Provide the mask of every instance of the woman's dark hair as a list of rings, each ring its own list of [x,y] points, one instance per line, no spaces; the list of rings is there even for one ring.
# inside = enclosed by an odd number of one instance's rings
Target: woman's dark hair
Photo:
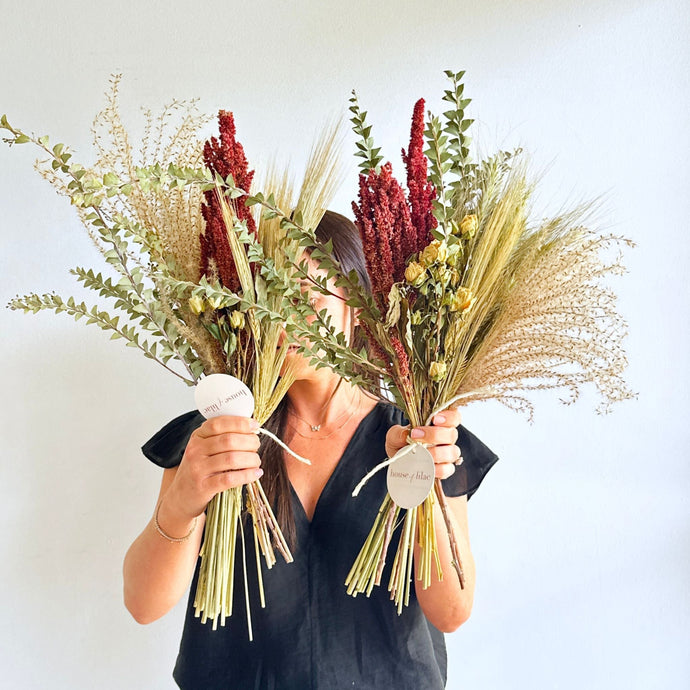
[[[284,461],[282,448],[264,435],[259,451],[264,471],[262,482],[269,500],[275,511],[278,522],[289,544],[294,547],[296,537],[295,522],[292,508],[291,489]],[[326,211],[315,232],[317,240],[324,244],[331,239],[333,248],[332,254],[347,275],[354,269],[357,275],[361,286],[370,291],[370,281],[366,269],[366,264],[359,233],[353,222],[344,216],[332,211]],[[280,438],[285,439],[287,412],[289,403],[286,395],[264,426]],[[352,317],[351,322],[350,345],[358,351],[366,344]]]

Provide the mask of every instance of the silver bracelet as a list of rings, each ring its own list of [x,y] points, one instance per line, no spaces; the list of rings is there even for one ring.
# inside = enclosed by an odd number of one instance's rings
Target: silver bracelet
[[[175,543],[179,543],[187,541],[191,537],[195,530],[197,525],[198,517],[195,517],[190,531],[184,537],[172,537],[165,532],[160,525],[158,517],[159,511],[162,504],[162,500],[157,507],[154,516],[154,524],[157,532],[168,541]]]

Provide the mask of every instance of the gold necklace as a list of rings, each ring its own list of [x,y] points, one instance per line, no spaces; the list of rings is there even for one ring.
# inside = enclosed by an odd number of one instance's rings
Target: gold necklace
[[[342,378],[341,378],[325,403],[321,409],[322,414],[321,417],[321,421],[317,424],[312,424],[298,415],[290,409],[287,411],[294,417],[308,426],[312,432],[318,432],[323,424],[325,416],[327,413],[327,409],[340,386],[343,380]],[[347,412],[347,410],[333,421],[339,421]]]
[[[311,436],[307,436],[303,434],[293,425],[288,422],[288,424],[293,430],[296,433],[301,437],[308,440],[323,440],[327,439],[343,428],[348,423],[349,423],[361,407],[361,395],[358,404],[352,411],[348,417],[343,423],[324,436],[319,437]]]

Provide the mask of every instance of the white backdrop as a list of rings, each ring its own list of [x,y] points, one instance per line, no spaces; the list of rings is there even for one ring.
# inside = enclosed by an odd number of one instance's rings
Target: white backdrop
[[[449,638],[449,689],[491,690],[531,688],[682,688],[690,683],[689,630],[688,384],[688,203],[689,11],[685,2],[628,0],[437,2],[430,9],[409,0],[234,3],[121,2],[4,3],[0,33],[0,109],[17,125],[68,143],[88,160],[90,120],[103,104],[109,73],[123,71],[122,110],[134,130],[141,126],[140,105],[157,108],[172,98],[199,97],[202,111],[235,110],[241,141],[254,162],[279,151],[299,167],[314,134],[328,117],[345,112],[349,91],[356,86],[379,143],[400,171],[399,149],[406,143],[413,102],[422,95],[439,112],[444,69],[467,69],[467,91],[484,149],[521,144],[533,153],[536,170],[545,170],[540,201],[546,210],[606,192],[604,224],[639,243],[626,259],[631,272],[615,284],[630,326],[628,379],[640,397],[599,418],[589,396],[569,408],[541,399],[533,426],[496,404],[467,408],[464,421],[502,456],[470,506],[471,532],[478,574],[475,609],[469,622]],[[181,607],[151,626],[139,627],[121,604],[121,557],[152,511],[160,473],[139,453],[139,446],[167,420],[192,406],[189,390],[151,363],[98,331],[52,315],[26,316],[1,309],[2,393],[0,487],[0,571],[2,578],[0,661],[3,688],[169,688],[184,613]],[[32,170],[33,150],[0,149],[0,303],[29,291],[76,292],[66,269],[99,261],[70,207]],[[356,190],[352,174],[334,206],[345,213]]]

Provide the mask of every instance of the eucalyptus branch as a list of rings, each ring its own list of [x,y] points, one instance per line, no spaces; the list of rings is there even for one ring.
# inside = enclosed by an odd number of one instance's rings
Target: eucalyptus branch
[[[145,236],[135,230],[127,220],[121,217],[111,229],[108,224],[113,221],[99,208],[105,194],[111,196],[117,193],[127,194],[131,189],[131,183],[122,183],[114,173],[106,173],[101,180],[97,176],[88,174],[81,164],[68,164],[71,155],[64,145],[56,144],[51,150],[47,136],[37,137],[31,136],[10,126],[5,115],[0,118],[0,127],[9,131],[14,135],[13,139],[4,138],[9,145],[31,142],[45,152],[52,160],[53,170],[59,170],[73,180],[66,186],[70,192],[72,200],[77,206],[91,208],[92,212],[86,216],[86,220],[95,228],[103,240],[111,244],[120,269],[145,309],[145,316],[158,327],[162,338],[193,380],[197,379],[185,357],[180,353],[175,341],[157,320],[150,303],[145,296],[143,286],[133,271],[127,266],[127,255],[117,237],[118,230],[126,228],[129,233],[140,240],[142,245],[149,249],[150,245]],[[112,263],[113,256],[106,253],[106,260]]]
[[[367,358],[363,357],[348,346],[341,334],[333,329],[325,309],[320,312],[315,311],[315,319],[308,329],[300,332],[300,335],[306,335],[311,339],[315,337],[324,330],[329,334],[330,338],[322,338],[321,341],[331,351],[342,356],[343,361],[351,361],[365,367],[376,375],[388,378],[389,374],[386,370],[374,364]],[[317,350],[315,350],[312,356],[317,361],[323,358],[323,354],[317,356]]]
[[[376,320],[381,316],[373,300],[363,292],[355,272],[346,272],[332,253],[332,242],[322,243],[316,237],[314,230],[303,224],[301,213],[297,212],[293,217],[288,217],[276,204],[271,194],[267,199],[261,192],[251,194],[236,186],[230,175],[225,179],[216,175],[213,184],[232,198],[246,197],[247,205],[259,205],[263,208],[266,219],[278,218],[289,239],[295,239],[301,247],[309,248],[310,254],[319,265],[327,271],[326,280],[321,281],[309,273],[305,262],[288,257],[288,264],[297,271],[298,275],[311,283],[323,294],[343,298],[327,288],[327,278],[336,277],[336,285],[345,289],[348,294],[348,301],[357,300],[356,307]],[[263,254],[261,245],[243,225],[237,237],[253,251],[247,253],[250,261],[261,262],[265,265],[268,260]],[[170,165],[166,174],[178,182],[194,184],[202,180],[204,185],[209,186],[208,177],[202,173],[187,170],[184,177],[180,177],[179,170]],[[290,285],[284,284],[283,289],[289,289]]]
[[[353,114],[351,121],[353,124],[353,130],[361,138],[356,143],[357,150],[355,155],[363,159],[359,166],[363,174],[367,174],[369,171],[373,170],[378,173],[380,169],[382,158],[379,154],[381,149],[374,147],[373,139],[371,136],[371,126],[366,124],[366,118],[367,112],[360,109],[356,93],[353,89],[352,95],[349,101],[351,105],[349,109]]]
[[[7,306],[12,310],[18,310],[36,313],[42,310],[51,310],[57,313],[66,313],[74,317],[77,321],[83,318],[87,318],[87,323],[96,325],[103,330],[113,331],[112,339],[120,337],[128,341],[129,345],[136,347],[142,351],[146,357],[155,361],[177,377],[190,385],[195,384],[195,379],[188,379],[168,366],[165,361],[158,356],[155,342],[152,346],[146,341],[141,341],[135,329],[128,325],[119,326],[119,316],[112,317],[105,312],[100,311],[95,306],[89,309],[85,303],[78,303],[71,297],[66,300],[55,294],[45,294],[41,296],[32,293],[22,297],[18,297],[10,301]]]
[[[450,79],[452,88],[444,92],[443,100],[451,104],[452,109],[443,113],[446,123],[443,130],[448,136],[448,148],[452,160],[451,172],[461,178],[468,172],[469,149],[470,139],[465,133],[475,120],[464,118],[464,111],[471,102],[470,98],[463,98],[464,88],[463,77],[466,72],[462,71],[455,73],[447,69],[444,74]]]
[[[387,372],[367,358],[349,348],[342,334],[334,331],[323,309],[320,313],[312,307],[306,298],[298,298],[291,303],[291,307],[298,319],[287,321],[284,314],[256,301],[237,294],[218,284],[212,285],[203,277],[199,284],[168,278],[164,281],[179,300],[186,296],[203,298],[213,305],[214,309],[221,309],[234,306],[244,312],[252,312],[259,318],[283,324],[287,334],[294,343],[298,345],[298,350],[310,357],[315,365],[325,366],[322,349],[332,356],[331,364],[358,365],[377,377],[388,376]],[[372,383],[353,370],[340,374],[347,374],[346,378],[367,383]],[[301,339],[308,339],[312,344],[311,348]],[[310,317],[314,319],[313,325],[307,322]],[[276,281],[281,281],[280,275],[275,274]]]
[[[115,300],[114,309],[122,309],[128,313],[132,319],[145,316],[141,311],[142,307],[142,302],[138,298],[132,299],[132,293],[121,286],[113,282],[111,278],[104,278],[101,273],[96,273],[91,269],[86,269],[79,267],[75,267],[69,271],[74,276],[89,289],[97,291],[100,296],[110,298]]]

